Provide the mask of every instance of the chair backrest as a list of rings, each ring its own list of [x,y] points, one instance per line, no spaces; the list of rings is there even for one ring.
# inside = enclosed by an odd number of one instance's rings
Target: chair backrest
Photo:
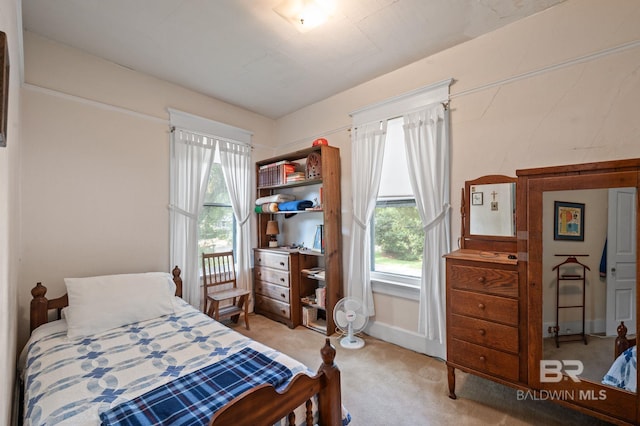
[[[212,290],[217,291],[237,287],[236,279],[235,266],[233,252],[228,250],[228,252],[212,253],[204,253],[202,258],[204,290],[206,294]]]

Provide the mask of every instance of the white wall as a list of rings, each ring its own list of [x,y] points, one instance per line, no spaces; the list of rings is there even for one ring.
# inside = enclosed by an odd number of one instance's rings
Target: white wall
[[[20,176],[22,187],[22,238],[20,246],[19,305],[20,344],[24,343],[28,334],[30,290],[39,280],[49,289],[48,296],[57,297],[64,293],[63,277],[159,270],[169,271],[168,203],[169,199],[169,128],[167,107],[174,108],[252,131],[257,154],[274,153],[269,145],[273,139],[273,120],[114,64],[26,32],[25,37],[25,86],[23,90],[23,165]]]
[[[350,112],[376,102],[452,77],[455,81],[451,88],[452,186],[452,244],[454,248],[460,228],[460,202],[458,194],[465,181],[489,174],[515,175],[516,169],[636,157],[640,157],[640,130],[637,101],[640,97],[640,4],[633,0],[570,0],[548,10],[446,51],[421,60],[284,117],[277,122],[277,138],[287,151],[292,147],[305,146],[318,136],[326,136],[330,143],[341,148],[345,272],[348,266],[349,230],[351,217],[350,140],[346,130],[350,125]],[[375,334],[388,335],[398,343],[409,346],[417,345],[417,303],[405,299],[376,295],[375,303],[381,306],[373,323]]]
[[[21,28],[18,18],[18,10],[15,0],[0,0],[0,30],[7,34],[10,68],[7,137],[7,147],[0,149],[0,346],[2,353],[0,357],[0,424],[10,424],[12,412],[12,396],[14,387],[17,331],[17,294],[19,223],[19,186],[18,173],[20,161],[21,138],[20,131],[20,79],[21,57],[19,50],[19,36]]]

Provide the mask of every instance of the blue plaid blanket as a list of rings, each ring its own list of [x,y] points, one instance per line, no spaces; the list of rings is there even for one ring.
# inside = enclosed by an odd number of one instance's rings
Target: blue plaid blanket
[[[207,425],[213,414],[224,405],[247,390],[264,383],[269,383],[277,388],[292,377],[291,371],[283,365],[250,348],[246,348],[219,362],[188,374],[100,414],[103,425]]]

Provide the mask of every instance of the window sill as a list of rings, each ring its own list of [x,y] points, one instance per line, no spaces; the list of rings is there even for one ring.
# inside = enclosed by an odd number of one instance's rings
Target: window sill
[[[377,277],[371,277],[372,292],[411,300],[418,301],[420,293],[419,280],[415,280],[417,284],[408,284],[410,283],[396,281],[389,279]]]

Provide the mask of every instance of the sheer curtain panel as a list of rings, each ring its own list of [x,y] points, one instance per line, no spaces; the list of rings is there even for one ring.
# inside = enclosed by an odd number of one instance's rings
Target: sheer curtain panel
[[[251,237],[250,220],[252,209],[251,189],[252,185],[251,178],[252,174],[251,161],[251,147],[228,141],[220,140],[218,146],[224,178],[231,200],[233,210],[237,224],[236,259],[237,265],[236,269],[238,276],[238,286],[250,290],[250,266],[249,261],[251,254]]]
[[[225,179],[232,201],[232,207],[237,221],[240,225],[240,241],[236,258],[239,274],[246,277],[249,269],[248,263],[250,258],[247,249],[240,249],[249,244],[247,234],[248,222],[244,213],[244,197],[248,197],[243,179],[250,180],[251,172],[243,161],[234,159],[235,154],[227,155],[228,151],[242,153],[250,149],[252,133],[246,130],[181,111],[169,108],[170,121],[173,128],[171,142],[170,188],[170,257],[171,265],[178,265],[183,270],[183,298],[196,308],[200,308],[200,261],[198,257],[199,229],[199,216],[203,207],[203,203],[217,144],[222,156],[226,156],[228,160],[222,160]]]
[[[358,299],[362,300],[369,316],[375,316],[375,311],[370,276],[371,262],[370,225],[376,202],[381,176],[387,120],[360,125],[354,129],[352,137],[352,187],[353,209],[350,260],[347,294]]]
[[[170,170],[170,259],[171,265],[177,265],[182,269],[183,287],[183,298],[190,304],[200,310],[200,287],[198,253],[198,220],[203,204],[204,197],[216,146],[216,140],[181,129],[174,128],[171,139]]]
[[[442,256],[450,251],[449,211],[450,207],[450,152],[448,132],[448,112],[442,104],[437,104],[419,111],[404,115],[404,129],[407,164],[412,188],[425,234],[423,254],[421,286],[419,305],[419,332],[431,340],[436,340],[443,344],[445,333],[444,291],[445,275],[445,262]]]

